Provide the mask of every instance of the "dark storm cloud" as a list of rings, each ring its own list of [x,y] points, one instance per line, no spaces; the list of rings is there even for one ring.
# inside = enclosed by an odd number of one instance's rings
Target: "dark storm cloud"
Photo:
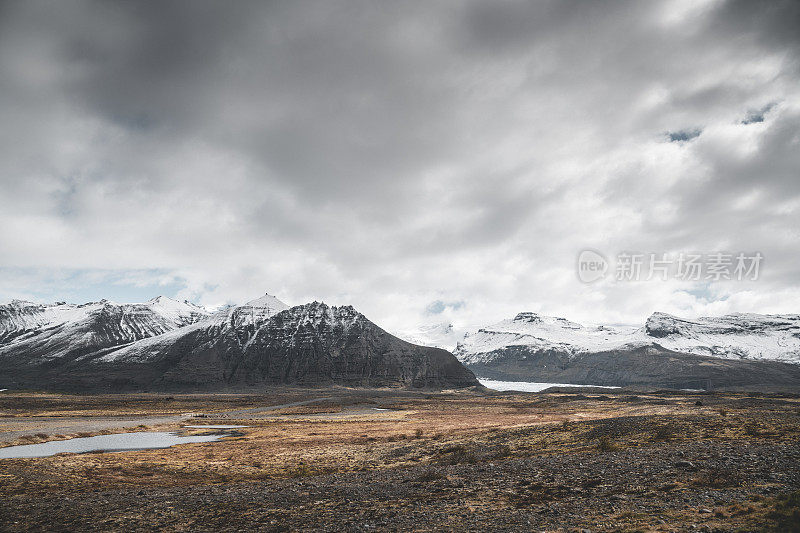
[[[505,301],[510,309],[534,300],[562,315],[588,308],[567,295],[574,253],[583,246],[661,248],[765,245],[780,276],[769,290],[795,289],[796,273],[789,265],[798,219],[798,4],[794,2],[503,2],[375,2],[371,1],[269,2],[7,2],[0,4],[0,187],[0,243],[9,266],[168,270],[186,278],[192,297],[215,299],[282,290],[290,299],[330,295],[350,300],[385,318],[404,306],[423,316],[429,302],[465,302],[457,312],[490,313],[474,302]],[[626,293],[644,308],[658,296]],[[608,292],[606,306],[619,305]],[[396,295],[390,304],[380,294]]]
[[[767,48],[776,49],[783,49],[790,53],[792,61],[797,62],[800,43],[800,35],[797,31],[800,21],[800,4],[793,0],[778,0],[774,1],[766,0],[735,0],[723,3],[716,11],[715,16],[711,21],[710,28],[717,32],[738,38],[747,37]]]

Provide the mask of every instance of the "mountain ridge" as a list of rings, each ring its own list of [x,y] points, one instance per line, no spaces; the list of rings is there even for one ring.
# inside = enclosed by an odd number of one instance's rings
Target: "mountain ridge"
[[[29,337],[23,343],[11,338],[0,346],[0,362],[7,370],[0,380],[2,387],[50,388],[76,390],[227,390],[287,384],[309,386],[337,384],[348,386],[429,388],[458,388],[478,386],[476,378],[447,351],[410,344],[387,333],[350,306],[331,307],[319,301],[291,307],[268,294],[243,305],[196,315],[176,312],[174,300],[152,300],[146,304],[92,304],[74,320],[60,323],[51,329],[45,319],[30,320],[22,325],[10,318],[7,322]],[[121,328],[131,309],[163,319],[148,329]],[[39,342],[54,336],[60,342]],[[36,316],[36,309],[30,309],[28,314]]]
[[[731,359],[769,360],[800,364],[800,315],[762,315],[750,313],[740,313],[693,319],[685,319],[661,312],[653,313],[641,327],[615,327],[604,325],[584,325],[564,319],[524,311],[514,317],[466,334],[458,344],[454,354],[464,363],[484,362],[496,350],[510,346],[526,346],[540,350],[557,349],[573,354],[604,351],[630,346],[657,344],[677,352]]]

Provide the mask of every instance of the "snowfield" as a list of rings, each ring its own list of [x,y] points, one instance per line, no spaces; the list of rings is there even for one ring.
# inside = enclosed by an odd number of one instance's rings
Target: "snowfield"
[[[428,346],[444,349],[448,351],[453,352],[462,337],[454,328],[453,324],[445,323],[439,323],[435,324],[421,325],[412,330],[407,330],[399,332],[397,336],[404,340],[413,344]]]

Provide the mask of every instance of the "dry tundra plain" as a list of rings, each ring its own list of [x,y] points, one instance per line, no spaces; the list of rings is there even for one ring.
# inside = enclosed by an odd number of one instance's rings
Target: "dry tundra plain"
[[[7,391],[0,393],[0,447],[120,432],[167,430],[189,434],[223,432],[227,435],[217,442],[179,445],[168,449],[104,453],[64,454],[45,458],[0,460],[0,531],[166,530],[171,531],[259,530],[268,531],[800,531],[800,395],[618,391],[555,389],[540,393],[445,392],[437,393],[385,390],[281,388],[258,394],[163,395],[159,394],[81,396]],[[247,425],[237,430],[187,429],[185,425]]]

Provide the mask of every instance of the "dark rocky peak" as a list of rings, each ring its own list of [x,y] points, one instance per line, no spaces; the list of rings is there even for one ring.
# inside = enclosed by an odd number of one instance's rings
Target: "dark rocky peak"
[[[654,312],[647,320],[645,326],[646,333],[650,336],[659,338],[666,337],[670,335],[681,334],[685,334],[690,327],[690,323],[674,316],[661,312]]]
[[[703,317],[693,320],[683,319],[661,312],[656,312],[649,317],[645,325],[645,329],[648,335],[655,337],[665,337],[671,335],[679,335],[683,336],[703,334],[718,335],[729,335],[754,334],[770,331],[790,330],[799,325],[800,321],[796,315],[764,315],[737,313],[718,317]]]
[[[344,306],[329,306],[322,302],[315,301],[310,303],[293,307],[280,313],[275,316],[275,322],[281,324],[290,324],[317,329],[336,327],[347,329],[354,324],[365,322],[367,319],[350,305]]]
[[[541,317],[537,313],[531,312],[522,312],[515,315],[514,321],[519,322],[528,322],[532,323],[541,322]]]
[[[31,308],[41,308],[45,307],[41,304],[39,304],[25,300],[17,299],[13,299],[10,303],[0,306],[0,308],[12,308],[16,309]]]

